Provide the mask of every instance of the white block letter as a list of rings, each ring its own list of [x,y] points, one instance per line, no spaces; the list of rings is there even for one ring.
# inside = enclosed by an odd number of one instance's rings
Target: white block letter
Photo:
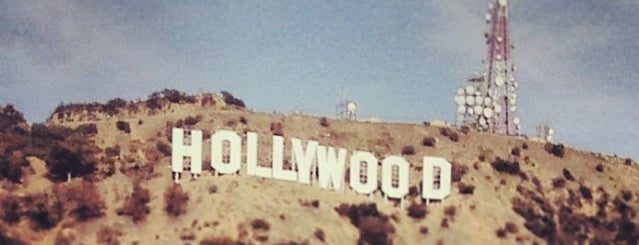
[[[268,178],[272,178],[272,170],[266,167],[262,167],[258,165],[258,141],[257,134],[253,132],[247,132],[247,174],[249,175]]]
[[[273,148],[272,158],[273,178],[278,179],[292,181],[297,181],[297,173],[293,170],[288,170],[284,169],[283,163],[284,143],[284,137],[275,135],[273,137],[272,150]]]
[[[433,199],[442,200],[450,194],[451,184],[451,165],[446,159],[435,157],[431,157],[425,156],[423,159],[423,176],[422,197],[425,199]]]
[[[184,157],[186,156],[190,157],[190,169],[193,174],[201,174],[202,170],[202,131],[198,130],[191,130],[190,145],[184,145],[184,130],[180,128],[172,128],[172,171],[178,173],[182,172],[184,164],[183,163]]]
[[[389,156],[382,161],[382,190],[386,196],[391,198],[402,199],[409,191],[409,164],[403,157],[395,156]],[[397,176],[393,176],[393,167],[397,167],[398,171]],[[397,186],[393,186],[393,181],[396,180]]]
[[[317,153],[319,180],[321,188],[328,189],[331,182],[333,189],[340,190],[342,189],[342,185],[344,178],[345,165],[347,150],[340,147],[337,154],[335,148],[331,147],[327,147],[320,145],[317,148]]]
[[[291,142],[293,151],[292,161],[295,166],[297,166],[298,182],[306,184],[310,184],[310,177],[311,169],[314,165],[316,155],[317,151],[318,141],[308,141],[307,146],[305,151],[300,140],[296,138],[291,138]]]
[[[372,153],[368,152],[358,151],[351,155],[350,162],[350,185],[352,189],[361,194],[369,194],[374,192],[377,187],[378,160]],[[362,163],[366,164],[366,171],[363,173],[366,177],[366,183],[362,183],[361,179],[362,169]]]
[[[217,171],[222,174],[229,174],[236,173],[241,167],[241,137],[233,131],[222,130],[213,134],[211,138],[211,166]],[[223,156],[224,148],[224,143],[225,141],[229,142],[230,152],[230,157],[229,162],[224,162]]]

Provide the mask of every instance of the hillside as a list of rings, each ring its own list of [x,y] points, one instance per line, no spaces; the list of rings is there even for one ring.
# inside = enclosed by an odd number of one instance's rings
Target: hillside
[[[243,102],[227,93],[221,95],[205,94],[191,96],[166,89],[144,101],[113,100],[106,104],[59,105],[47,124],[26,125],[19,112],[4,107],[0,123],[1,183],[0,244],[358,244],[567,244],[587,242],[591,244],[637,244],[639,237],[639,190],[639,166],[632,160],[576,150],[566,146],[457,128],[442,128],[424,124],[372,123],[322,118],[304,115],[268,114],[246,110]],[[210,158],[210,134],[221,129],[233,130],[241,135],[248,131],[258,133],[261,166],[270,166],[271,137],[274,133],[350,150],[369,150],[381,159],[384,155],[401,155],[409,161],[411,194],[402,206],[397,200],[385,200],[379,190],[372,196],[322,189],[318,186],[247,176],[245,167],[236,175],[214,175],[209,166],[197,180],[185,175],[179,185],[174,185],[170,168],[171,154],[170,131],[174,127],[204,130],[205,167]],[[440,202],[426,204],[413,192],[420,187],[422,156],[443,157],[453,164],[453,184],[450,196]],[[436,138],[432,147],[423,141],[428,137]],[[291,158],[286,144],[285,159]],[[167,213],[167,192],[170,206]]]

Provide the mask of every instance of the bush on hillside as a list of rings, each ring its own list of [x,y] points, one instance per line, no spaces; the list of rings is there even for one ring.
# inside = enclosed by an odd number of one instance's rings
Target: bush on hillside
[[[58,146],[54,146],[46,160],[49,178],[55,181],[66,181],[69,173],[73,177],[81,177],[91,175],[95,170],[95,163],[89,161],[78,151],[71,151],[70,149]]]
[[[0,244],[7,245],[22,245],[29,244],[25,242],[20,240],[19,238],[15,237],[11,234],[6,231],[3,227],[0,227]]]
[[[150,209],[148,205],[150,201],[150,194],[148,190],[140,186],[139,183],[135,183],[133,188],[133,192],[128,196],[126,198],[123,206],[117,210],[117,215],[123,215],[130,216],[134,222],[138,222],[143,221],[150,212]]]
[[[196,117],[190,116],[186,117],[184,120],[184,125],[189,126],[193,126],[197,124],[201,120],[202,116],[201,115]]]
[[[117,121],[116,124],[117,129],[126,133],[130,133],[131,131],[130,126],[128,122],[121,121]]]
[[[22,161],[16,161],[16,159],[13,159],[2,157],[0,159],[0,179],[6,179],[12,182],[17,183],[21,183],[22,181],[23,172],[22,167],[25,161],[27,166],[29,164],[23,158]]]
[[[273,135],[283,136],[284,135],[283,128],[283,124],[280,122],[272,122],[270,125],[270,129]]]
[[[127,107],[127,101],[124,100],[120,98],[115,98],[110,100],[102,107],[105,113],[110,116],[113,116],[119,113],[120,109],[125,107],[126,105]]]
[[[103,216],[104,212],[103,211],[106,207],[105,203],[99,193],[99,191],[95,185],[91,182],[84,180],[78,183],[71,183],[71,185],[67,185],[61,186],[55,190],[56,195],[59,196],[65,205],[66,209],[70,211],[70,214],[80,221],[85,221]]]
[[[450,128],[441,128],[440,130],[440,134],[444,136],[449,138],[451,141],[456,142],[459,140],[459,136],[457,132]]]
[[[236,98],[230,93],[226,91],[222,91],[221,93],[223,97],[223,99],[227,105],[233,105],[242,108],[246,107],[245,106],[244,102],[240,99]]]
[[[94,135],[98,133],[97,126],[93,123],[89,124],[84,124],[79,126],[75,131],[85,135]]]
[[[470,184],[466,184],[462,182],[460,182],[458,186],[459,188],[459,192],[460,194],[471,195],[474,193],[475,187],[474,185]]]
[[[0,106],[0,133],[15,133],[23,135],[27,134],[26,128],[22,127],[26,124],[26,120],[24,118],[22,113],[16,110],[12,104],[8,104],[4,107]]]
[[[15,224],[21,221],[21,209],[20,200],[16,195],[6,194],[0,197],[0,216],[5,223],[10,224]]]
[[[451,181],[454,182],[458,182],[467,174],[469,170],[468,166],[462,164],[456,163],[452,163],[451,170]]]
[[[519,156],[521,155],[521,151],[519,147],[514,147],[513,149],[512,147],[511,154],[514,156]]]
[[[329,127],[330,125],[327,118],[325,117],[321,117],[319,120],[319,124],[323,127]]]
[[[165,200],[165,211],[171,216],[175,217],[185,213],[187,210],[188,201],[189,199],[188,194],[183,191],[180,185],[174,185],[176,184],[170,186],[166,191],[164,196]]]
[[[510,174],[511,175],[516,175],[520,173],[520,167],[519,163],[515,161],[513,162],[512,162],[498,158],[491,163],[491,165],[497,172]]]
[[[39,194],[29,195],[24,198],[23,203],[27,203],[30,205],[24,205],[25,210],[23,214],[30,219],[33,228],[37,230],[46,229],[50,229],[56,226],[63,218],[64,212],[64,208],[62,203],[56,195],[50,195],[47,193],[41,193]]]
[[[426,206],[422,204],[419,204],[415,202],[413,202],[408,208],[408,216],[409,216],[415,219],[420,219],[425,218],[428,212]]]
[[[565,148],[563,144],[553,144],[549,142],[545,144],[544,149],[548,152],[557,157],[563,158],[565,154]]]
[[[157,110],[162,109],[162,95],[158,92],[153,92],[145,102],[147,108],[151,109],[152,110]]]
[[[401,154],[404,155],[414,155],[416,151],[415,150],[414,146],[410,145],[409,145],[402,147]]]
[[[426,136],[425,136],[422,141],[422,144],[423,146],[434,147],[436,143],[436,139],[434,137]]]
[[[244,243],[239,241],[235,241],[228,237],[215,237],[213,238],[206,238],[200,241],[199,244],[200,245],[242,245],[246,243]]]
[[[566,180],[571,181],[575,181],[575,179],[573,175],[572,175],[570,171],[564,168],[562,171],[562,173]]]
[[[364,203],[362,204],[354,205],[342,204],[334,209],[342,216],[347,216],[355,227],[359,227],[360,238],[359,236],[358,244],[392,244],[392,237],[395,231],[394,228],[390,222],[388,216],[378,211],[375,203]]]
[[[156,144],[156,148],[163,156],[168,157],[172,155],[172,147],[169,145],[161,141],[158,141]]]

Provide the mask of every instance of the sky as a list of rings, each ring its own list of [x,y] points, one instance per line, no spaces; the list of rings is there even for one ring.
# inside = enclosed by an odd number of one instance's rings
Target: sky
[[[145,99],[151,92],[171,88],[191,93],[229,91],[257,111],[300,112],[332,117],[342,94],[358,103],[359,118],[376,117],[385,121],[418,123],[438,119],[454,122],[456,109],[453,99],[454,91],[482,67],[487,51],[483,34],[487,27],[484,18],[489,0],[415,0],[313,1],[307,0],[175,1],[167,0],[145,1],[107,0],[94,1],[0,0],[0,104],[13,103],[30,122],[43,122],[60,102],[103,102],[116,97],[127,99]],[[533,135],[538,124],[548,122],[555,130],[555,140],[579,149],[639,159],[639,49],[639,0],[510,0],[511,39],[516,48],[513,52],[513,61],[517,66],[519,105],[518,115],[522,120],[523,133]]]

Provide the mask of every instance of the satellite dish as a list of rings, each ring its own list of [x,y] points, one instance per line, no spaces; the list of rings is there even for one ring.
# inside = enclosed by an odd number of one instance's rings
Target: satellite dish
[[[502,57],[499,53],[496,57],[497,60],[501,60],[502,58]]]
[[[486,97],[485,99],[484,97],[484,105],[487,106],[491,106],[492,104],[492,99],[490,97]]]
[[[495,79],[495,85],[500,86],[504,85],[504,80],[502,76],[497,76]]]
[[[503,7],[505,7],[507,4],[507,0],[498,0],[499,5]]]
[[[493,110],[490,108],[485,108],[483,112],[483,115],[488,118],[491,118],[493,115]]]
[[[467,111],[468,115],[472,115],[470,116],[474,115],[474,109],[472,107],[468,107]]]
[[[520,123],[520,119],[517,117],[515,117],[513,121],[514,124],[519,125]]]
[[[517,101],[517,99],[515,98],[511,98],[509,102],[510,102],[511,105],[516,105]]]
[[[517,108],[516,106],[511,106],[510,108],[512,112],[515,112]]]
[[[510,79],[511,82],[515,82],[516,80],[514,76],[511,76]]]
[[[477,96],[476,98],[475,96],[475,103],[479,105],[483,104],[484,100],[485,99],[481,96]]]
[[[493,9],[493,7],[494,7],[492,3],[488,3],[488,7],[489,9]]]
[[[503,40],[504,39],[500,36],[497,37],[497,42],[502,42]]]
[[[486,13],[485,17],[486,21],[490,21],[491,20],[491,16],[490,13]]]
[[[348,102],[347,107],[348,112],[355,112],[357,108],[357,107],[356,103],[352,102]]]
[[[553,135],[554,134],[554,130],[553,129],[549,129],[548,132],[549,135]]]
[[[486,126],[487,122],[485,118],[483,117],[481,117],[479,121],[479,124],[482,126]]]
[[[495,105],[494,110],[494,112],[498,114],[502,112],[502,108],[501,105]]]
[[[513,84],[513,85],[516,89],[518,86],[518,82],[514,81]]]
[[[463,95],[464,93],[464,89],[462,88],[458,88],[457,91],[457,95]]]
[[[474,96],[469,96],[471,95],[467,96],[466,97],[466,104],[470,105],[474,105],[475,104],[475,100]]]
[[[465,97],[463,96],[457,95],[459,96],[455,96],[454,99],[455,103],[458,105],[463,105],[465,102]]]
[[[458,113],[462,114],[466,112],[466,107],[464,106],[458,106],[457,111],[458,109]]]
[[[518,95],[515,93],[514,93],[510,96],[514,99],[517,99]]]
[[[478,105],[477,104],[474,108],[474,113],[477,115],[481,115],[483,112],[483,107],[482,107]]]
[[[467,94],[474,94],[475,90],[474,86],[470,85],[466,86],[465,90]]]

